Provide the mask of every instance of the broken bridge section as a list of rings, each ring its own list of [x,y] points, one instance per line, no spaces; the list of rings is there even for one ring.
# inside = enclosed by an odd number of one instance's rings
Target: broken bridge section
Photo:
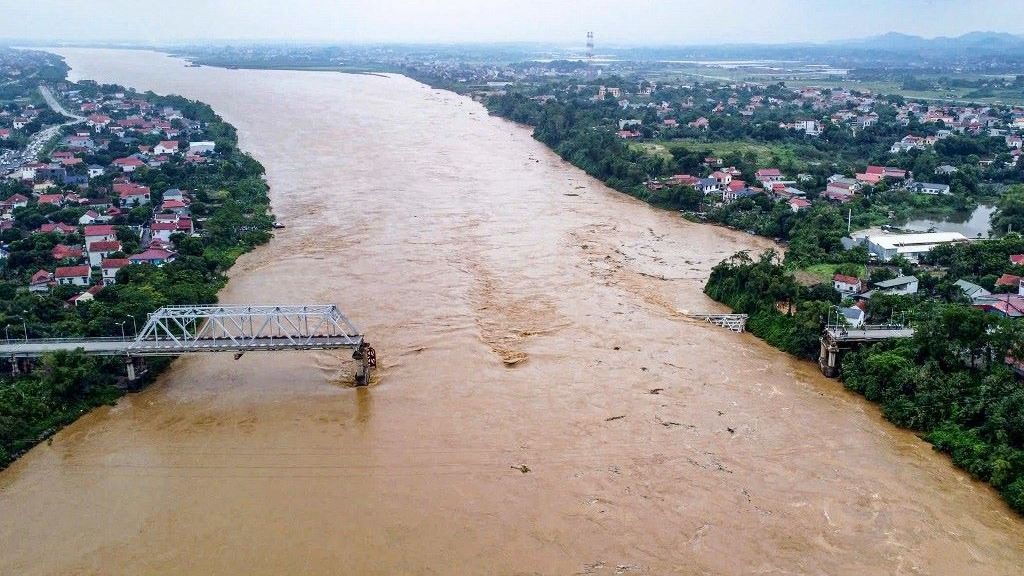
[[[748,316],[745,314],[708,314],[692,313],[687,315],[688,317],[705,321],[720,327],[726,328],[734,332],[744,332]]]
[[[840,373],[842,358],[846,352],[864,345],[891,339],[913,338],[914,329],[901,325],[866,325],[855,328],[830,324],[824,329],[820,339],[819,368],[826,377],[835,377]]]

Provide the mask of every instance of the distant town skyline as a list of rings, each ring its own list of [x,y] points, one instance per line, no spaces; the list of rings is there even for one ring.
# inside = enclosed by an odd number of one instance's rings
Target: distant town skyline
[[[270,1],[180,0],[174,3],[148,4],[130,0],[20,0],[4,7],[7,39],[64,42],[123,42],[160,44],[205,41],[274,41],[358,43],[381,42],[437,43],[488,42],[541,42],[568,45],[583,44],[585,32],[594,31],[598,44],[650,44],[673,45],[757,43],[824,42],[897,32],[928,37],[960,35],[974,30],[1024,34],[1021,0],[869,0],[849,4],[815,0],[773,0],[755,3],[742,0],[691,1],[649,0],[634,1],[446,0],[427,2],[412,0],[347,0],[340,2],[313,0]]]

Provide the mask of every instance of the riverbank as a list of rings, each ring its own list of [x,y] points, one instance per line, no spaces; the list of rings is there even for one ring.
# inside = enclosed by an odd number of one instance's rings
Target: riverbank
[[[891,296],[877,293],[865,307],[876,323],[882,312],[909,321],[916,331],[910,338],[885,342],[847,352],[841,362],[841,380],[845,387],[878,404],[888,421],[918,433],[938,450],[949,455],[953,463],[996,489],[1016,512],[1024,514],[1024,435],[1018,423],[1024,415],[1024,398],[1019,379],[1006,360],[1021,356],[1022,330],[1016,319],[1004,319],[964,304],[961,298],[944,299],[930,296]],[[837,295],[829,299],[830,285],[823,291],[801,286],[774,253],[767,252],[753,259],[742,253],[714,267],[704,292],[737,312],[749,314],[748,330],[776,348],[811,361],[818,355],[822,322],[840,303]],[[1024,238],[1009,237],[989,242],[981,259],[998,261],[1024,247]],[[935,291],[950,294],[949,287]],[[928,275],[922,274],[921,281],[928,283]]]
[[[609,189],[557,157],[520,127],[489,115],[478,103],[404,78],[195,68],[156,53],[67,50],[73,74],[207,101],[239,129],[239,144],[266,165],[274,212],[288,227],[238,260],[220,297],[221,302],[334,302],[363,330],[380,354],[379,380],[364,390],[350,387],[351,355],[326,351],[290,354],[212,355],[179,359],[152,387],[80,419],[0,474],[0,572],[26,574],[179,572],[267,575],[296,572],[381,574],[423,572],[568,574],[635,566],[638,573],[708,572],[891,573],[909,565],[931,574],[1013,574],[1024,559],[1024,527],[996,497],[913,435],[887,424],[869,403],[753,337],[687,319],[679,312],[723,309],[700,292],[712,266],[737,251],[769,248],[766,239],[693,223]],[[503,361],[510,353],[524,359],[510,368]]]
[[[182,154],[164,156],[160,162],[148,164],[130,155],[140,167],[130,173],[85,179],[84,187],[73,188],[85,199],[81,204],[68,203],[58,210],[34,201],[15,211],[12,225],[4,233],[9,250],[0,285],[6,296],[0,307],[0,319],[24,327],[25,337],[123,337],[126,323],[130,329],[143,324],[147,314],[164,305],[212,303],[226,282],[226,273],[238,256],[270,239],[269,196],[262,165],[238,149],[234,127],[226,123],[207,105],[177,97],[135,93],[121,86],[80,83],[65,87],[64,93],[89,94],[94,108],[106,100],[137,99],[154,108],[170,108],[180,112],[179,122],[195,125],[187,134],[195,139],[209,138],[220,151],[187,159]],[[115,402],[125,391],[123,359],[91,358],[79,353],[62,353],[42,357],[30,373],[0,379],[0,469],[93,408]],[[107,234],[117,238],[104,254],[102,276],[100,259],[91,259],[75,284],[53,282],[27,289],[30,275],[35,283],[41,269],[68,270],[82,259],[90,245],[82,235]],[[103,164],[105,169],[119,171],[110,161],[117,155],[133,152],[114,135],[89,127],[90,141],[106,138],[107,148],[64,153],[81,166]],[[111,188],[132,186],[145,192],[145,202],[125,206],[123,212],[100,214],[92,207],[109,206]],[[161,239],[147,236],[151,217],[176,224],[174,233]],[[54,130],[87,120],[67,111],[44,86],[40,89],[50,107],[75,119]],[[151,359],[149,374],[134,386],[150,382],[166,368],[170,361]],[[7,182],[3,193],[34,198],[31,189]],[[79,229],[83,222],[109,222],[108,229],[83,232]],[[68,232],[40,232],[40,225],[63,225]],[[160,256],[157,264],[136,264],[135,257]],[[169,190],[176,190],[175,204],[160,202]],[[154,139],[153,134],[132,136],[134,144]],[[66,136],[54,132],[55,143]]]

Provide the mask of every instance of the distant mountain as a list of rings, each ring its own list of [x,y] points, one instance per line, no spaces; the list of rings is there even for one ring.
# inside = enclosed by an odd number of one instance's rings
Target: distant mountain
[[[834,46],[896,52],[919,52],[935,51],[948,52],[999,53],[1024,51],[1024,37],[1007,33],[975,31],[956,37],[943,37],[927,38],[894,32],[872,37],[841,41],[830,43]]]

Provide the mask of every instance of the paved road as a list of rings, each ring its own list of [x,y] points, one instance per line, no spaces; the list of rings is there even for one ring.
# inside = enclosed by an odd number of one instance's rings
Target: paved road
[[[72,119],[61,124],[47,127],[32,135],[24,150],[14,154],[9,158],[0,163],[0,171],[12,170],[27,163],[33,162],[49,140],[58,135],[61,127],[83,122],[87,118],[72,113],[65,109],[56,99],[48,88],[41,85],[39,91],[49,106],[56,112]]]
[[[65,123],[65,125],[85,121],[86,117],[75,114],[69,111],[61,105],[53,95],[49,88],[43,85],[39,85],[39,91],[51,109],[58,113],[75,120]]]

